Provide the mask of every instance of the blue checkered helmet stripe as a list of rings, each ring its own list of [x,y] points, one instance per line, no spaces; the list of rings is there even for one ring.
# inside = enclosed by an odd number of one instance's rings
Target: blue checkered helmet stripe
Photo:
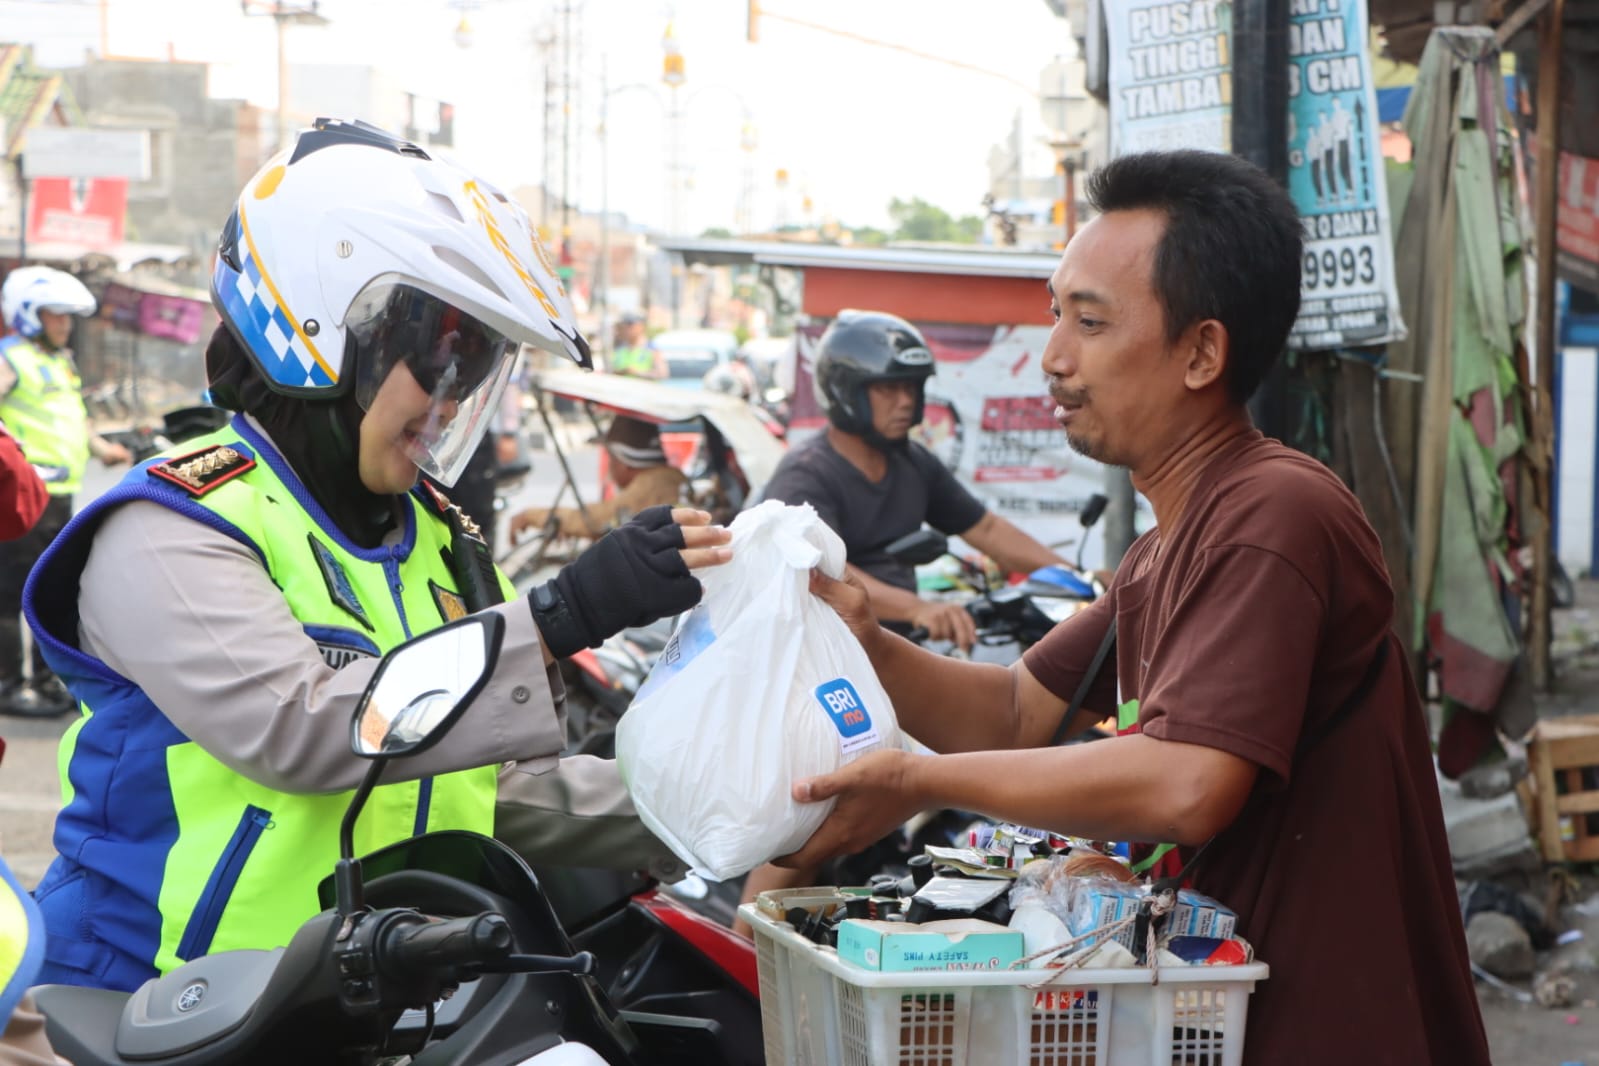
[[[263,279],[242,241],[238,249],[242,268],[236,272],[219,256],[215,270],[212,289],[221,297],[222,311],[244,343],[248,345],[264,373],[277,384],[293,388],[328,387],[336,383],[309,352]]]

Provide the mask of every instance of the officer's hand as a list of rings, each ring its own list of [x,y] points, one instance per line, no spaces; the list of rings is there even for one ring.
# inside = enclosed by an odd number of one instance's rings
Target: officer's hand
[[[960,604],[942,603],[928,603],[913,614],[910,620],[912,624],[927,629],[929,640],[953,642],[964,651],[970,651],[976,642],[976,626],[972,617]]]
[[[730,560],[732,556],[731,548],[726,546],[731,542],[732,533],[724,527],[711,524],[711,514],[692,508],[673,508],[670,517],[681,529],[685,547],[680,553],[686,565],[692,570],[721,564]]]
[[[645,509],[627,523],[608,533],[528,597],[547,649],[556,657],[565,657],[584,647],[593,647],[625,628],[640,626],[689,609],[699,601],[703,589],[689,568],[715,565],[731,558],[729,531],[709,524],[709,515],[690,509],[670,509],[664,505]]]
[[[107,441],[102,448],[99,457],[102,464],[109,467],[132,463],[132,453],[127,447],[119,443]]]

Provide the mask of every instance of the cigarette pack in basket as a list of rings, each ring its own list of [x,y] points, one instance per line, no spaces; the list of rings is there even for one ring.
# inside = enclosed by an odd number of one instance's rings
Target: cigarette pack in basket
[[[985,1066],[997,1063],[1043,1066],[1237,1066],[1241,1062],[1249,994],[1268,974],[1267,965],[1162,967],[1157,976],[1149,968],[1055,971],[1032,969],[978,972],[876,972],[854,967],[751,905],[740,909],[756,934],[767,1066],[834,1063],[838,1066]]]

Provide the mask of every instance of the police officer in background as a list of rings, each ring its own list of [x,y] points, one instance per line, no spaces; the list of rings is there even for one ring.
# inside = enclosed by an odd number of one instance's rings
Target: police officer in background
[[[623,315],[618,323],[615,347],[610,357],[609,370],[615,374],[660,381],[668,376],[668,366],[663,353],[651,347],[647,341],[643,316],[631,312]]]
[[[69,342],[74,317],[93,314],[97,302],[79,280],[69,274],[47,267],[23,267],[10,272],[0,290],[0,312],[11,335],[0,341],[0,418],[45,482],[50,499],[42,517],[24,537],[0,547],[0,713],[24,716],[49,716],[70,710],[72,700],[35,648],[30,681],[23,678],[20,610],[23,586],[31,567],[72,515],[74,494],[79,490],[90,453],[109,467],[132,461],[125,446],[105,440],[90,430]]]

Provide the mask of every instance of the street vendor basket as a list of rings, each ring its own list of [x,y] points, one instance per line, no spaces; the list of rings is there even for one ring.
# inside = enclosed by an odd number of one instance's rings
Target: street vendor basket
[[[873,972],[855,966],[748,904],[739,912],[755,929],[767,1066],[834,1063],[843,1066],[986,1066],[999,1063],[1038,1066],[1239,1066],[1242,1060],[1248,999],[1257,981],[1267,979],[1267,965],[1162,967],[1157,973],[1147,968],[938,972]]]

